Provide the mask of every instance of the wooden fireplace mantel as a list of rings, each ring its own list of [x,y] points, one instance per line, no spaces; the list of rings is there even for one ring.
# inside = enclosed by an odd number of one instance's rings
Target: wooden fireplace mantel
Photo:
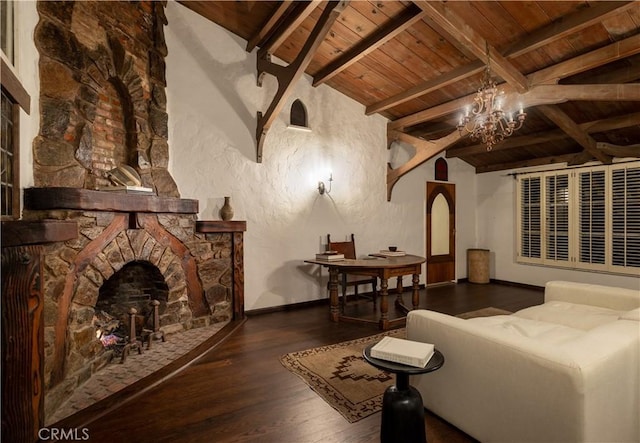
[[[149,194],[91,190],[82,188],[56,187],[33,187],[24,190],[24,207],[28,210],[53,210],[60,209],[126,212],[169,213],[195,214],[199,211],[198,200],[158,196]]]
[[[210,221],[196,221],[196,231],[203,233],[210,233],[233,232],[246,232],[246,221],[232,221],[212,220]]]

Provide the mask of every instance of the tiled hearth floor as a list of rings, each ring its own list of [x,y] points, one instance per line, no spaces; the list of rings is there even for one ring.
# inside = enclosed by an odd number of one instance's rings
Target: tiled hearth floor
[[[197,328],[168,336],[165,342],[153,341],[151,350],[146,350],[146,344],[142,355],[133,350],[127,357],[124,363],[120,363],[120,358],[116,358],[113,362],[105,366],[82,385],[76,389],[71,397],[51,416],[46,418],[46,425],[50,425],[83,409],[123,389],[129,385],[158,370],[185,354],[214,335],[228,323],[224,322],[205,327]]]

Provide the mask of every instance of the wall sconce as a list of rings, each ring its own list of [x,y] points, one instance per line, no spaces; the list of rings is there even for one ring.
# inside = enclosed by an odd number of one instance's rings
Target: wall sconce
[[[330,176],[328,180],[329,184],[328,190],[325,186],[324,182],[320,181],[318,183],[318,188],[317,188],[320,195],[327,194],[331,192],[332,181],[333,181],[332,177],[332,173],[330,173]]]

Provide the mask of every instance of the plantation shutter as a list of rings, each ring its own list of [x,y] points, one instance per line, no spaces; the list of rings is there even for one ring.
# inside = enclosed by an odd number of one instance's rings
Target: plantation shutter
[[[545,223],[546,245],[545,259],[555,261],[569,261],[569,177],[568,173],[549,175],[545,177],[545,210],[546,218]]]
[[[612,170],[612,256],[611,261],[613,266],[635,267],[640,269],[640,167],[622,167]]]
[[[606,259],[606,191],[605,170],[594,170],[590,171],[579,172],[578,177],[579,194],[578,227],[578,259],[580,263],[599,264],[605,265]]]
[[[520,203],[521,201],[520,220],[520,256],[530,258],[541,258],[541,177],[537,176],[529,178],[522,178],[520,182],[521,188]]]

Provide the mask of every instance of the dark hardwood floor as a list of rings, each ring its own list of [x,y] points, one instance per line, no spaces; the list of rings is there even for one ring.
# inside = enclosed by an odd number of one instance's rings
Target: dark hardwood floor
[[[92,442],[126,441],[135,443],[158,442],[239,442],[320,443],[375,442],[379,440],[380,413],[375,414],[351,425],[311,390],[307,385],[280,364],[279,357],[286,353],[371,335],[379,332],[374,326],[348,323],[333,323],[328,320],[328,303],[297,309],[250,316],[236,331],[189,366],[131,400],[122,399],[122,403],[101,416],[90,417],[91,411],[81,411],[64,425],[81,424],[86,428]],[[462,283],[431,288],[422,291],[420,306],[453,315],[490,306],[513,311],[543,302],[543,292],[539,289],[496,284],[480,285]],[[476,441],[426,410],[427,437],[430,443],[451,443]],[[366,311],[365,302],[357,302],[357,307]]]

